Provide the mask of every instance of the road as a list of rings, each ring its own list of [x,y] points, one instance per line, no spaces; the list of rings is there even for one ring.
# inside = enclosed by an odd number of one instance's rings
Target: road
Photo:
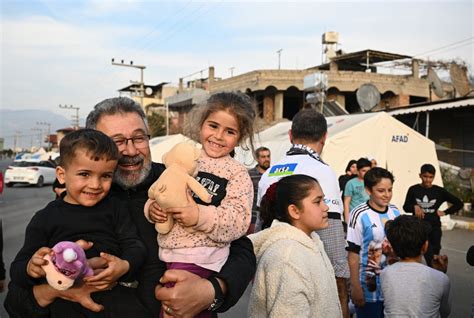
[[[3,221],[4,243],[4,260],[8,271],[11,262],[23,243],[25,227],[34,213],[55,198],[50,185],[40,188],[25,186],[16,186],[12,188],[5,188],[4,192],[0,197],[0,210]],[[474,300],[474,267],[470,267],[465,260],[467,248],[474,244],[474,231],[455,229],[456,230],[443,232],[443,253],[449,256],[449,264],[448,275],[451,281],[452,317],[470,317],[471,311],[471,305]],[[226,313],[219,316],[225,318],[237,318],[246,317],[246,312],[250,291],[249,287],[238,304]],[[0,169],[4,171],[9,162],[0,161]],[[0,311],[0,317],[8,317],[2,305]],[[0,301],[3,305],[5,292],[0,294]]]

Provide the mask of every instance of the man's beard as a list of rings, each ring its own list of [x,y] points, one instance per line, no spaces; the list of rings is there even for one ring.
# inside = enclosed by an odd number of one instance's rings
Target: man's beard
[[[150,173],[152,164],[150,160],[146,158],[142,155],[138,155],[133,157],[128,156],[124,156],[119,159],[117,168],[114,175],[114,182],[120,186],[125,189],[129,189],[134,187],[138,185],[143,182]],[[121,170],[120,167],[121,164],[138,164],[141,163],[142,165],[141,169],[135,171]]]
[[[263,162],[260,166],[259,164],[259,166],[261,169],[266,170],[270,167],[270,162],[268,161]]]

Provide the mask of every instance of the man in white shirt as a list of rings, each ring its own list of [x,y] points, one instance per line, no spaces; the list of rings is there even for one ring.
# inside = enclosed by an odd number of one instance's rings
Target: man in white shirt
[[[317,232],[324,245],[325,250],[334,268],[340,301],[344,317],[349,317],[348,307],[347,280],[350,276],[345,248],[345,239],[341,216],[343,208],[338,181],[335,172],[320,158],[327,136],[327,123],[324,115],[312,109],[304,109],[295,115],[289,135],[292,146],[285,156],[267,170],[262,176],[259,185],[257,206],[261,200],[269,186],[285,176],[295,174],[304,174],[315,178],[319,181],[325,196],[325,202],[329,207],[329,228]]]

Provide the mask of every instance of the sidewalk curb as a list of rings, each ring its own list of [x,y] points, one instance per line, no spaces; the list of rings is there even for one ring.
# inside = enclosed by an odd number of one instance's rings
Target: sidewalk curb
[[[474,222],[470,222],[461,220],[453,220],[454,224],[455,222],[454,227],[457,228],[471,230],[473,230],[474,232]]]

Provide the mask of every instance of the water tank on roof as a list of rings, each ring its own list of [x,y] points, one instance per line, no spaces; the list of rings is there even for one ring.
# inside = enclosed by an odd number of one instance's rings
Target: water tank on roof
[[[322,36],[322,44],[337,44],[338,42],[339,34],[338,32],[330,31],[329,32],[325,32]]]

